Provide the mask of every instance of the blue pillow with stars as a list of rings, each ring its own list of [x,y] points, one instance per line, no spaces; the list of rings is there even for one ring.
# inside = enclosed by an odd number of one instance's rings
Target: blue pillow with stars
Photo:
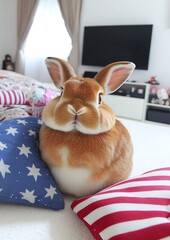
[[[32,117],[27,117],[25,118],[19,118],[7,120],[0,122],[0,202],[16,203],[19,204],[45,208],[57,210],[64,208],[64,202],[63,197],[58,188],[55,182],[47,165],[41,158],[38,145],[39,139],[39,131],[41,126],[41,122],[38,118]]]

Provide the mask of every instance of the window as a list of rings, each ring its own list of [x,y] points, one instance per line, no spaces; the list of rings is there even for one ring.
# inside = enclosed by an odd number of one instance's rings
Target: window
[[[63,18],[62,18],[59,5],[57,0],[40,0],[34,20],[33,24],[28,35],[24,48],[25,58],[25,74],[43,82],[50,82],[51,80],[45,65],[44,60],[49,56],[58,57],[67,60],[68,57],[71,50],[71,39],[66,29]]]

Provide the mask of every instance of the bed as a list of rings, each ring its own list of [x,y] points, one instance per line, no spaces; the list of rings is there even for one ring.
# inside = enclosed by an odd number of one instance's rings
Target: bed
[[[43,205],[33,206],[34,198],[29,205],[22,202],[8,201],[4,200],[2,193],[0,199],[0,240],[7,240],[78,240],[107,239],[131,239],[135,240],[144,239],[170,239],[170,149],[169,145],[170,129],[168,125],[153,124],[150,122],[140,122],[127,119],[119,119],[128,129],[131,135],[134,147],[133,168],[130,178],[101,192],[96,195],[78,199],[73,196],[62,194],[59,189],[56,195],[60,204],[58,208],[52,206]],[[10,129],[11,123],[17,124],[30,119],[32,124],[34,118],[41,119],[42,110],[49,101],[59,93],[52,84],[45,84],[24,76],[12,72],[4,71],[0,71],[0,90],[1,94],[0,129],[0,183],[10,174],[11,170],[8,163],[4,165],[2,152],[9,146],[4,144],[2,131],[8,129],[7,135],[11,142],[12,137],[16,138],[18,129],[14,127]],[[120,201],[122,201],[120,212],[124,214],[118,216],[116,211],[113,207],[106,217],[105,222],[97,225],[102,220],[97,210],[104,207],[104,212],[110,211],[107,207],[99,204],[105,200],[105,192],[112,194],[112,200],[118,199],[118,202],[111,203],[112,206],[120,207]],[[126,189],[126,194],[132,193],[131,188],[136,187],[141,188],[141,181],[147,189],[147,194],[146,196],[140,188],[139,193],[144,195],[140,196],[119,196],[119,189]],[[23,94],[21,99],[6,98],[4,92],[9,92],[14,90]],[[30,174],[34,167],[32,163],[32,168],[28,168],[28,178],[32,178],[36,184],[38,184],[37,177],[39,180],[41,171]],[[136,199],[145,201],[136,205],[145,206],[143,209],[133,209],[134,203]],[[28,156],[32,156],[28,148],[26,152],[22,152],[27,161]],[[52,200],[52,193],[46,189],[46,198]],[[138,218],[128,219],[133,212],[138,213]],[[113,222],[108,226],[103,227],[105,223],[113,220],[117,219],[117,222]],[[142,215],[148,206],[153,210],[147,209],[147,216]],[[9,121],[9,125],[6,129],[3,124]],[[87,210],[87,205],[96,208]],[[0,184],[0,194],[4,191]],[[22,191],[22,201],[26,197]],[[94,199],[102,196],[99,202]],[[131,199],[130,204],[123,200]],[[158,204],[157,200],[160,200],[160,194],[162,203]],[[120,216],[126,219],[120,222]],[[127,205],[132,207],[127,212]],[[95,223],[95,219],[97,215],[99,218]],[[33,133],[31,131],[29,137],[32,137]],[[21,156],[21,149],[17,146]],[[145,222],[149,228],[143,225]],[[40,119],[38,125],[42,124]],[[134,219],[136,224],[134,229]],[[159,216],[151,214],[158,214],[159,211]],[[34,190],[31,195],[34,196]],[[109,233],[105,231],[106,227]],[[137,222],[139,220],[139,227]],[[47,172],[47,166],[45,166]],[[133,237],[129,233],[133,234]]]

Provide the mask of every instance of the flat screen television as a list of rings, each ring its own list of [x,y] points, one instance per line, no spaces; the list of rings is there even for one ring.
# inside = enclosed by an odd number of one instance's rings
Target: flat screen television
[[[82,55],[82,65],[97,66],[104,66],[110,63],[117,61],[133,61],[136,65],[136,69],[141,69],[146,70],[148,69],[151,41],[153,25],[150,24],[146,25],[126,25],[104,26],[86,26],[84,29],[83,52]]]

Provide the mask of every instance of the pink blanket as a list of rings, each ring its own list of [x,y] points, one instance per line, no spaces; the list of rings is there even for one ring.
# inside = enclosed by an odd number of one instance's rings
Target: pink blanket
[[[50,100],[60,95],[60,91],[54,85],[50,83],[41,83],[41,82],[26,76],[17,73],[12,71],[0,70],[0,120],[8,119],[13,118],[19,117],[34,116],[41,117],[43,109]]]

